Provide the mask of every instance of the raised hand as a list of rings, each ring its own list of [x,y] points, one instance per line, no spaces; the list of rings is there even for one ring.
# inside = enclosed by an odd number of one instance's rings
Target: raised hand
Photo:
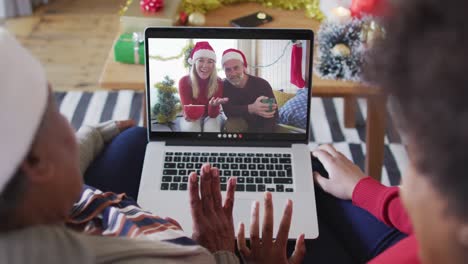
[[[306,248],[305,250],[304,234],[300,235],[296,242],[295,250],[289,260],[287,257],[287,245],[289,229],[291,224],[292,214],[293,208],[292,201],[288,200],[275,241],[273,238],[273,206],[271,193],[267,192],[264,199],[265,210],[262,231],[262,237],[259,236],[259,202],[255,202],[252,207],[252,212],[250,228],[250,248],[246,246],[245,237],[245,228],[243,223],[240,224],[237,238],[238,248],[247,263],[282,263],[280,264],[286,263],[297,264],[301,263],[305,255]]]
[[[202,166],[199,184],[196,172],[191,173],[189,183],[191,211],[193,223],[193,231],[192,238],[201,245],[206,248],[212,253],[223,250],[235,252],[235,238],[232,213],[234,202],[234,197],[236,182],[236,178],[229,178],[226,196],[223,206],[220,185],[219,170],[211,167],[208,163]]]
[[[321,145],[318,149],[312,152],[312,155],[318,158],[322,163],[325,169],[327,170],[329,177],[328,179],[324,177],[317,172],[314,172],[314,179],[322,188],[325,191],[340,199],[348,200],[352,198],[352,194],[356,185],[361,179],[366,177],[359,167],[353,163],[331,145]]]

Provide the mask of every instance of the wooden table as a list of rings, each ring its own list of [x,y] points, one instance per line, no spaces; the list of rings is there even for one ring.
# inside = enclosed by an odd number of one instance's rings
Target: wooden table
[[[313,78],[313,96],[322,97],[345,97],[345,127],[355,127],[355,122],[356,98],[361,97],[366,98],[367,102],[366,147],[366,155],[365,170],[368,175],[380,181],[384,152],[384,139],[386,116],[386,99],[380,92],[380,90],[374,87],[365,86],[359,83],[328,80],[322,79],[314,75]],[[206,16],[206,26],[215,27],[222,27],[229,26],[229,20],[261,10],[271,15],[274,20],[262,27],[277,28],[308,28],[317,32],[320,22],[306,17],[304,10],[287,11],[276,9],[266,8],[259,4],[253,3],[244,3],[222,7],[210,12]],[[111,50],[104,66],[99,82],[101,87],[109,89],[132,89],[140,91],[144,91],[145,87],[145,68],[141,65],[122,64],[114,61],[113,49]]]

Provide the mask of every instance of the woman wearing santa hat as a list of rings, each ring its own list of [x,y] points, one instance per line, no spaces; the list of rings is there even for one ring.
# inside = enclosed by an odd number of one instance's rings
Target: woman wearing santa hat
[[[221,129],[222,118],[220,115],[220,105],[225,103],[229,100],[223,97],[223,81],[217,76],[216,65],[216,54],[211,46],[207,41],[197,42],[194,47],[188,60],[189,64],[191,65],[189,74],[181,78],[179,82],[179,94],[183,107],[184,119],[180,122],[181,131],[200,132],[219,132]]]

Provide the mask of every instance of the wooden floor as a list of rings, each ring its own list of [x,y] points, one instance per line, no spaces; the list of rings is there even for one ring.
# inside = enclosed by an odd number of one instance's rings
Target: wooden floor
[[[45,67],[50,81],[55,90],[65,91],[72,90],[93,90],[100,89],[97,82],[105,60],[110,50],[119,26],[118,12],[126,0],[52,0],[49,4],[38,8],[33,16],[9,19],[5,23],[7,28],[16,35],[21,42],[39,58]]]

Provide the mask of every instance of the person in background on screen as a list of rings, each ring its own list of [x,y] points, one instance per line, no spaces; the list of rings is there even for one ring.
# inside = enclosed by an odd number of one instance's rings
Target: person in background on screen
[[[278,115],[277,106],[271,85],[265,80],[247,73],[247,62],[245,56],[242,51],[235,49],[228,49],[223,52],[222,61],[222,66],[226,76],[224,83],[224,94],[229,100],[223,107],[227,119],[225,127],[226,132],[241,132],[270,133],[275,131]]]
[[[228,98],[223,98],[223,81],[217,76],[216,63],[216,55],[213,49],[208,42],[196,42],[188,60],[190,66],[190,74],[181,78],[179,82],[179,94],[183,108],[184,116],[180,123],[181,131],[196,132],[220,132],[223,120],[220,114],[221,105],[227,102]]]

